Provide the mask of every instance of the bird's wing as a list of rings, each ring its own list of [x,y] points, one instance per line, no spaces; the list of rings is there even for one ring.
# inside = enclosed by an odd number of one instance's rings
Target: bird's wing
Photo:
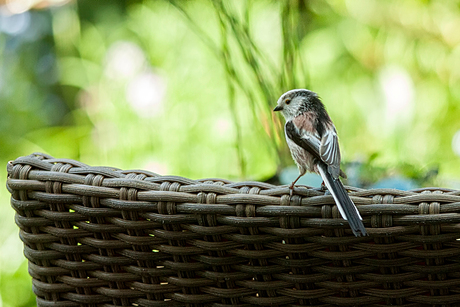
[[[321,161],[322,159],[320,153],[320,142],[319,138],[314,135],[310,132],[304,129],[298,129],[295,124],[291,121],[287,121],[285,125],[285,131],[287,136],[295,143],[307,151],[311,154],[317,159]]]
[[[328,166],[328,170],[335,180],[339,177],[340,173],[340,162],[341,158],[340,153],[337,134],[332,124],[331,126],[327,127],[321,139],[321,144],[319,148],[319,152],[322,160]]]
[[[321,139],[309,129],[305,129],[302,127],[298,128],[292,121],[287,121],[285,127],[286,134],[292,141],[309,152],[317,159],[323,162],[328,166],[328,170],[332,177],[336,179],[340,176],[340,153],[337,135],[333,126],[327,127]]]

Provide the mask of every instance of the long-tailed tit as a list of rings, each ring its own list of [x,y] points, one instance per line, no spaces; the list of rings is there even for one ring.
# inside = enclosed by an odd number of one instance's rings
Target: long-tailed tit
[[[324,183],[332,195],[342,217],[347,220],[355,236],[366,236],[367,233],[358,210],[349,196],[339,178],[339,176],[346,177],[340,167],[340,162],[341,158],[337,134],[335,127],[317,94],[311,91],[303,89],[294,89],[283,94],[279,99],[276,107],[273,111],[281,111],[286,120],[285,129],[286,138],[291,154],[299,169],[300,175],[290,184],[291,196],[294,189],[294,186],[298,179],[308,171],[318,173],[322,178]]]

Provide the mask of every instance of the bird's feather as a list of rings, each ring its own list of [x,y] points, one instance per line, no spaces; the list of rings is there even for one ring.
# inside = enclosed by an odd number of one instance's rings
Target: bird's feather
[[[347,220],[353,233],[357,237],[364,236],[368,235],[362,222],[362,218],[358,210],[355,205],[351,199],[348,195],[340,179],[336,178],[332,178],[331,174],[328,171],[325,164],[321,163],[318,165],[318,169],[323,179],[326,186],[331,193],[342,217]]]
[[[340,159],[341,161],[340,151],[338,143],[338,139],[337,134],[334,127],[327,127],[321,139],[321,144],[319,150],[322,161],[327,165],[328,165],[328,169],[333,178],[338,179],[340,172]]]
[[[321,156],[319,151],[320,143],[319,139],[316,137],[311,135],[311,133],[307,133],[307,131],[303,129],[301,130],[297,128],[293,121],[286,121],[285,128],[286,136],[299,146],[305,149],[317,159],[321,160]],[[302,143],[301,139],[305,139]]]
[[[316,168],[321,176],[328,189],[331,193],[343,218],[348,221],[355,236],[363,236],[367,234],[358,210],[348,195],[343,185],[338,177],[340,173],[340,154],[338,150],[338,143],[336,135],[326,136],[326,141],[320,140],[311,133],[302,129],[298,129],[293,121],[287,121],[285,127],[286,136],[295,144],[313,156],[316,161]]]

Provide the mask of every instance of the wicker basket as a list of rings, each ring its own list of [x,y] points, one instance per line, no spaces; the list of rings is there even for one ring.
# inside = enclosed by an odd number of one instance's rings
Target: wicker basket
[[[346,222],[341,218],[331,196],[314,189],[298,188],[295,196],[290,200],[287,188],[258,182],[234,183],[221,179],[195,180],[172,176],[163,176],[140,170],[125,171],[107,167],[91,167],[73,160],[58,159],[42,154],[33,154],[8,163],[8,187],[20,232],[38,306],[300,306],[460,306],[460,191],[435,188],[405,191],[387,189],[369,190],[349,188],[351,197],[358,206],[370,237],[355,238]]]

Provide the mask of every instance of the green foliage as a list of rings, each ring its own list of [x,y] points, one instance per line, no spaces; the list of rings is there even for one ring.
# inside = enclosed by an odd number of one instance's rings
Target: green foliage
[[[27,269],[27,265],[26,261],[23,261],[21,266],[13,272],[9,272],[8,270],[2,270],[0,286],[0,295],[1,302],[3,307],[30,307],[35,306],[35,296],[32,291],[32,285],[31,278],[28,273]]]

